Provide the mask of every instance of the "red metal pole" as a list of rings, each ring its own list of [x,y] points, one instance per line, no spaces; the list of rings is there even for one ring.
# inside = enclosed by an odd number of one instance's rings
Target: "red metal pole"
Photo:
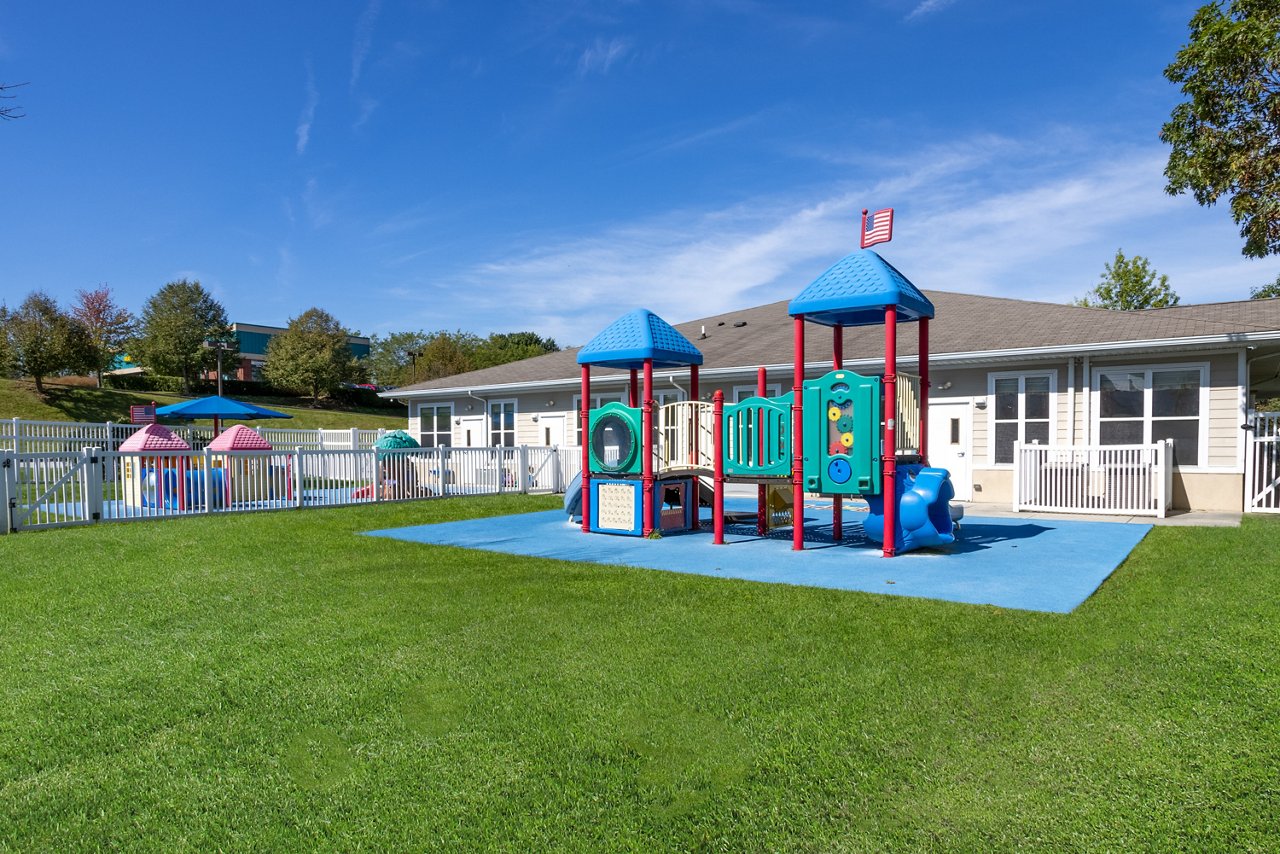
[[[803,448],[803,391],[805,354],[804,349],[804,315],[797,315],[794,319],[794,344],[792,428],[793,458],[792,464],[793,500],[793,550],[803,550],[804,521]]]
[[[692,443],[690,465],[696,468],[699,461],[700,425],[698,416],[699,406],[699,370],[697,365],[690,365],[690,395],[693,406],[690,407],[691,417]]]
[[[641,445],[643,454],[642,477],[642,535],[647,537],[654,531],[654,509],[653,505],[654,483],[653,458],[654,451],[653,434],[653,366],[652,359],[645,359],[643,369],[642,430],[643,434]]]
[[[919,451],[922,465],[928,466],[928,408],[930,381],[929,376],[929,318],[922,317],[919,322],[919,369],[921,381],[920,402],[921,411],[920,416],[920,446]]]
[[[581,366],[580,418],[582,443],[581,454],[581,495],[582,529],[585,533],[590,531],[590,474],[589,451],[590,366],[585,364]]]
[[[633,408],[640,406],[639,397],[637,371],[636,369],[630,369],[629,401],[628,405]]]
[[[885,397],[885,423],[882,447],[883,475],[882,483],[884,519],[883,557],[893,557],[896,549],[896,520],[897,512],[896,475],[896,332],[897,313],[895,306],[887,306],[885,310],[885,373],[884,377]]]
[[[831,497],[833,501],[832,510],[832,530],[833,542],[838,543],[842,541],[842,520],[843,500],[842,495],[836,494]],[[836,325],[833,329],[833,370],[839,370],[843,368],[843,327]]]
[[[722,431],[723,423],[724,393],[718,389],[713,396],[713,429],[714,433],[713,490],[713,544],[724,544],[724,468]]]
[[[758,484],[757,491],[757,536],[764,536],[767,529],[767,487],[763,484]],[[757,412],[756,428],[757,442],[757,462],[762,462],[764,454],[764,431],[763,410]],[[757,372],[757,379],[756,396],[762,398],[766,397],[767,381],[766,367],[760,366]]]

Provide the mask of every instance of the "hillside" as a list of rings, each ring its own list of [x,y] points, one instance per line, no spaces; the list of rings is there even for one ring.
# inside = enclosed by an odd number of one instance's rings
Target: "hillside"
[[[128,422],[129,406],[155,402],[161,406],[179,402],[187,396],[154,392],[140,392],[56,384],[46,381],[47,396],[42,400],[30,382],[0,379],[0,419],[18,418],[31,420],[95,422]],[[254,397],[251,402],[294,416],[289,421],[254,422],[305,429],[323,428],[404,429],[407,414],[396,415],[393,411],[352,408],[312,408],[305,399],[290,398]]]

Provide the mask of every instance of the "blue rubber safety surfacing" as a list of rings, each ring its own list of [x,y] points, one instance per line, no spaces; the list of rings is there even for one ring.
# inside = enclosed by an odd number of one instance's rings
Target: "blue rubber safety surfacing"
[[[805,551],[792,551],[790,527],[759,538],[753,522],[726,526],[726,545],[714,546],[709,529],[666,535],[657,540],[585,533],[559,510],[373,531],[367,535],[427,544],[456,546],[526,556],[637,567],[746,580],[886,594],[1035,611],[1069,613],[1091,595],[1153,527],[1145,524],[1000,518],[964,518],[957,542],[942,549],[913,551],[887,560],[878,546],[863,535],[858,513],[845,510],[843,542],[831,543],[830,511],[809,509],[805,519]]]

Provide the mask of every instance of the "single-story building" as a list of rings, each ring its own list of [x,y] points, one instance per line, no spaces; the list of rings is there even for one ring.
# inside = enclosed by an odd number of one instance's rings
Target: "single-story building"
[[[1149,444],[1172,439],[1172,507],[1182,509],[1239,511],[1250,502],[1245,494],[1248,431],[1244,428],[1256,397],[1280,396],[1280,299],[1224,302],[1125,312],[988,296],[924,290],[937,311],[929,330],[929,461],[950,471],[958,500],[1009,503],[1014,496],[1015,443],[1068,447]],[[409,405],[408,431],[425,446],[579,446],[579,372],[574,349],[408,386],[384,394]],[[792,389],[792,326],[787,300],[673,325],[703,353],[699,393],[706,400],[719,388],[730,403],[755,394],[759,366],[766,368],[768,396]],[[869,375],[883,372],[883,331],[877,327],[846,328],[843,341],[844,367]],[[594,370],[590,406],[626,399],[630,376],[623,371]],[[805,342],[806,378],[818,377],[832,368],[832,343],[829,333],[810,331]],[[657,404],[686,399],[688,391],[685,371],[658,371],[653,388]],[[898,337],[898,370],[909,373],[915,368],[916,335]]]

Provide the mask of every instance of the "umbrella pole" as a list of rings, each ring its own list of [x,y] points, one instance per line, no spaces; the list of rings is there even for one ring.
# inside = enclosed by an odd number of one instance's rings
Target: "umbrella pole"
[[[214,416],[213,421],[213,433],[215,439],[220,435],[220,419],[218,416]]]

